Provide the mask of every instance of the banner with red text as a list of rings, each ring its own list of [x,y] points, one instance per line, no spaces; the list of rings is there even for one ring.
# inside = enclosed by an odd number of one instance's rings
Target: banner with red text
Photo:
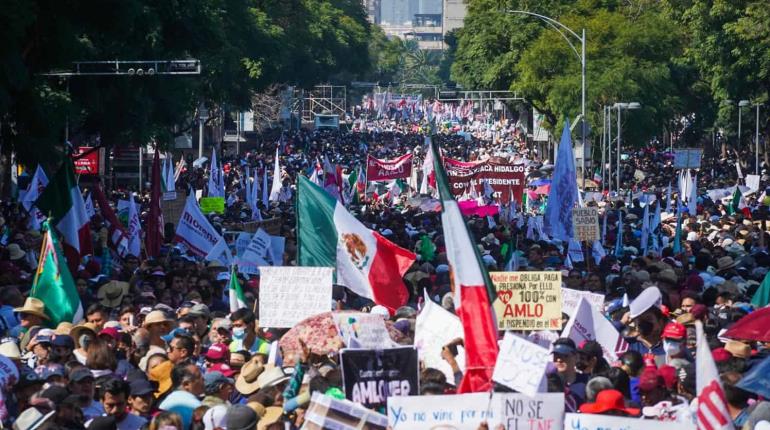
[[[370,155],[367,156],[367,173],[366,177],[368,181],[386,181],[407,178],[411,175],[413,156],[412,154],[407,154],[395,159],[389,160],[382,160],[375,158]]]
[[[484,195],[484,182],[488,183],[494,191],[494,198],[499,202],[506,204],[510,201],[510,190],[520,203],[525,183],[525,167],[521,164],[512,164],[502,159],[497,158],[476,162],[464,162],[449,158],[444,158],[444,164],[452,192],[456,197],[468,191],[470,186],[474,187],[478,195]]]

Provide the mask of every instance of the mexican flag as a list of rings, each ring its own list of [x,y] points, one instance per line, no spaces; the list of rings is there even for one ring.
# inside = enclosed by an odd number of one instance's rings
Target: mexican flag
[[[492,303],[496,296],[494,287],[482,263],[478,250],[463,218],[459,207],[450,191],[449,183],[436,146],[431,144],[433,155],[436,185],[442,205],[441,218],[450,273],[451,285],[454,295],[454,304],[456,312],[462,323],[464,333],[467,370],[458,389],[458,393],[489,391],[492,385],[492,376],[498,353],[497,334],[497,325]]]
[[[727,209],[729,215],[734,215],[735,213],[742,212],[747,218],[751,218],[751,213],[749,208],[747,207],[745,199],[742,193],[738,184],[736,184],[735,190],[730,201]]]
[[[237,279],[237,275],[234,264],[231,269],[229,285],[229,294],[230,312],[232,313],[242,308],[247,308],[246,299],[241,286]]]
[[[386,307],[392,312],[405,304],[408,298],[408,293],[402,279],[403,275],[416,259],[415,254],[392,243],[375,231],[370,230],[348,212],[339,201],[301,175],[298,180],[297,224],[298,238],[298,266],[335,267],[337,283],[347,287],[357,294]]]
[[[60,250],[58,241],[45,221],[44,226],[45,232],[37,270],[31,290],[30,296],[40,299],[45,305],[45,311],[50,319],[49,324],[55,328],[60,322],[70,322],[74,323],[83,319],[84,311],[73,279]]]
[[[42,213],[53,218],[52,224],[62,236],[62,244],[69,268],[73,271],[78,267],[81,257],[93,253],[89,220],[82,195],[75,179],[73,162],[69,157],[65,157],[63,163],[41,195],[35,204]]]

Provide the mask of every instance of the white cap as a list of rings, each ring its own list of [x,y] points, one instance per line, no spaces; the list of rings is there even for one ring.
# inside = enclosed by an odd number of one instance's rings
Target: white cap
[[[227,427],[226,419],[227,411],[227,406],[221,404],[212,407],[207,410],[204,415],[202,420],[204,425],[205,430],[213,430],[216,428],[221,428],[226,429]]]
[[[390,318],[390,313],[387,308],[381,305],[376,305],[371,309],[370,313],[373,314],[382,316],[385,320]]]
[[[660,290],[654,286],[650,286],[642,291],[640,295],[630,303],[630,316],[632,319],[639,316],[654,306],[660,308],[662,301],[662,296]]]

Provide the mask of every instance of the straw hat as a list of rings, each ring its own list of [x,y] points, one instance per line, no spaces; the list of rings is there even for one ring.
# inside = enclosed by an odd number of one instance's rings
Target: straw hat
[[[21,353],[19,348],[15,341],[6,341],[0,344],[0,355],[8,358],[12,360],[21,360]]]
[[[25,301],[24,306],[20,308],[15,308],[14,311],[15,312],[37,316],[43,319],[47,320],[51,319],[45,314],[45,307],[44,303],[40,300],[32,297],[28,297]]]
[[[56,412],[55,410],[44,414],[34,407],[30,407],[20,414],[12,426],[13,430],[35,430],[45,426],[52,419]]]
[[[19,260],[24,258],[26,254],[21,248],[18,244],[13,243],[7,246],[7,252],[8,250],[10,260],[15,261],[15,260]]]
[[[57,326],[55,330],[55,335],[69,335],[73,326],[72,322],[68,322],[64,321],[65,322],[60,322]]]
[[[735,267],[738,263],[734,261],[732,257],[728,256],[722,256],[724,257],[720,257],[717,261],[717,272],[720,272]]]
[[[251,395],[260,388],[259,379],[260,375],[266,370],[257,360],[253,359],[243,365],[240,373],[235,383],[235,387],[239,392],[245,396]]]
[[[281,367],[269,365],[265,367],[265,370],[261,373],[257,379],[257,383],[260,389],[277,385],[290,379],[290,376],[286,375],[286,374]]]
[[[257,430],[265,430],[272,424],[279,422],[279,421],[283,415],[283,407],[270,406],[265,409],[265,413],[260,418],[257,425]]]
[[[146,317],[141,327],[147,327],[150,325],[160,323],[168,322],[172,322],[173,320],[167,317],[163,311],[157,310],[152,310]]]
[[[93,338],[97,338],[96,326],[95,324],[87,322],[74,326],[69,332],[69,335],[73,338],[75,345],[76,349],[81,348],[80,341],[80,337],[85,334],[89,335]]]
[[[128,293],[129,287],[129,283],[125,282],[115,281],[113,280],[101,286],[97,292],[97,296],[101,304],[109,308],[119,307],[122,302],[124,295]]]

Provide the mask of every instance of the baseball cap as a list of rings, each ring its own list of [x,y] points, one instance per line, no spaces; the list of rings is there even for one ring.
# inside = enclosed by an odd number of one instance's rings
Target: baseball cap
[[[75,345],[74,346],[74,341],[72,337],[68,335],[55,335],[52,341],[52,346],[57,347],[64,347],[74,349]]]
[[[576,348],[575,344],[573,340],[568,338],[560,338],[553,342],[551,353],[555,354],[568,355],[576,353]]]
[[[646,368],[642,373],[639,378],[638,387],[640,391],[651,391],[657,388],[664,388],[666,385],[665,381],[662,375],[654,368]]]
[[[686,327],[682,324],[675,322],[671,322],[665,326],[661,337],[665,339],[683,340],[686,336]]]
[[[210,311],[207,305],[203,304],[195,304],[191,309],[189,313],[190,315],[201,316],[208,318],[210,317]]]
[[[577,352],[591,357],[599,358],[603,357],[603,352],[601,347],[599,343],[595,341],[586,340],[586,341],[581,342],[580,346],[577,348]]]
[[[218,390],[222,384],[229,384],[234,385],[234,380],[225,376],[225,375],[218,371],[208,371],[204,376],[204,383],[206,392],[209,393],[214,392]]]
[[[69,380],[73,382],[78,382],[83,380],[87,378],[95,378],[91,372],[88,368],[84,367],[78,367],[71,371],[69,375]]]
[[[104,336],[108,336],[117,342],[120,338],[120,335],[118,329],[114,327],[106,327],[100,331],[98,335],[99,337]]]
[[[259,419],[257,414],[253,409],[248,406],[240,404],[230,406],[226,414],[226,428],[229,430],[252,430],[256,428]]]
[[[192,336],[192,335],[188,330],[180,328],[176,328],[167,334],[163,336],[161,336],[161,339],[165,341],[166,343],[170,343],[177,334],[187,336]]]
[[[14,388],[20,389],[28,387],[34,385],[43,385],[45,382],[38,374],[30,370],[20,372],[19,380]]]
[[[230,355],[228,347],[222,343],[213,343],[208,349],[205,355],[206,359],[213,362],[223,361],[225,362],[229,362],[229,357]]]
[[[233,376],[236,372],[226,363],[217,363],[213,365],[207,370],[210,372],[218,372],[222,373],[225,377],[229,378]]]
[[[142,378],[138,378],[130,383],[130,396],[142,396],[147,394],[154,393],[156,389],[151,382],[147,380]]]

